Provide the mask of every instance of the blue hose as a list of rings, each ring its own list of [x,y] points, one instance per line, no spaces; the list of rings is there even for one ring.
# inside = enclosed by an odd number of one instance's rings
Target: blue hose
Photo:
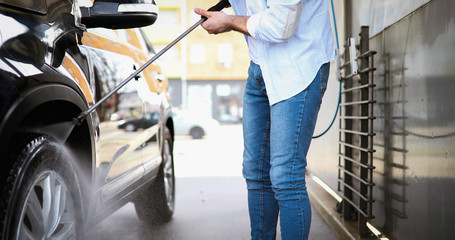
[[[338,113],[340,101],[341,101],[341,94],[342,84],[340,80],[339,85],[339,95],[336,110],[332,120],[330,124],[327,129],[320,134],[315,136],[312,136],[313,139],[318,138],[322,136],[328,132],[332,126],[336,119]]]
[[[339,83],[339,94],[338,98],[337,107],[335,113],[331,122],[327,129],[320,134],[316,135],[317,136],[312,136],[313,139],[318,138],[322,136],[328,132],[332,126],[336,119],[338,113],[339,107],[341,100],[342,83],[340,78],[338,79]],[[340,60],[339,55],[339,44],[337,31],[337,27],[335,15],[333,0],[331,0],[331,4],[333,20],[334,24],[337,48],[337,58],[338,64]],[[340,70],[338,66],[337,67],[337,74],[338,78],[339,78],[340,74],[339,73]]]

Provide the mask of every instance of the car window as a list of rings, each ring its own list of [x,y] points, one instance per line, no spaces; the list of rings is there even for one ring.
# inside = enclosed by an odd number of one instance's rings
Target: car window
[[[152,115],[152,119],[154,120],[158,120],[159,118],[159,114],[156,112],[155,111]]]
[[[129,43],[129,41],[131,38],[128,33],[127,31],[123,30],[116,30],[116,32],[120,41],[122,41],[124,43]]]
[[[92,28],[94,29],[89,29],[90,32],[93,31],[100,35],[103,35],[101,36],[106,37],[112,40],[119,40],[118,34],[113,30],[104,28]]]
[[[135,31],[137,36],[138,42],[139,40],[140,47],[143,51],[150,52],[150,51],[147,46],[143,37],[139,32],[140,31]]]
[[[144,118],[148,120],[159,120],[159,113],[157,112],[151,112],[153,113],[149,113],[145,114]]]
[[[140,34],[139,39],[141,46],[143,46],[143,49],[155,54],[156,53],[151,42],[149,40],[145,33],[142,29],[140,29],[138,30]]]
[[[79,7],[91,7],[93,6],[93,2],[90,0],[80,0],[78,1]]]

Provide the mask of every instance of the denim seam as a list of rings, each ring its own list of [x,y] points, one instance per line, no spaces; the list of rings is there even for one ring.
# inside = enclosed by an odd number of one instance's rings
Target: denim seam
[[[294,146],[292,160],[292,165],[291,176],[294,183],[294,172],[295,162],[297,157],[299,138],[300,134],[303,115],[304,110],[307,97],[308,93],[304,92],[304,100],[303,98],[302,106],[300,106],[300,110],[302,110],[299,112],[298,121],[296,135],[294,141]],[[293,186],[294,188],[297,186]]]
[[[294,174],[296,162],[298,159],[297,157],[299,153],[298,152],[298,146],[300,135],[301,134],[303,117],[305,109],[305,105],[307,101],[308,93],[308,91],[304,91],[304,96],[300,110],[298,118],[298,122],[297,126],[296,137],[294,143],[294,151],[292,159],[292,164],[291,177],[295,194],[298,198],[299,200],[298,202],[300,211],[299,214],[299,219],[301,223],[302,228],[300,228],[300,236],[304,237],[304,227],[306,223],[305,224],[304,212],[304,208],[302,204],[303,199],[300,196],[297,192],[297,188],[295,184],[295,179]]]
[[[261,200],[260,204],[261,208],[260,215],[260,222],[259,235],[259,239],[263,240],[262,239],[264,238],[264,193],[262,184],[261,183],[260,190],[260,194]]]
[[[265,156],[267,145],[267,141],[269,137],[270,127],[270,120],[266,120],[266,126],[263,140],[262,141],[261,151],[260,160],[260,173],[259,180],[260,188],[259,186],[260,191],[261,203],[260,222],[259,237],[260,239],[264,239],[264,216],[265,218],[264,211],[264,195],[263,176],[264,166]]]
[[[302,200],[298,194],[299,198],[300,210],[301,208],[301,214],[300,218],[302,222],[303,225],[301,226],[306,226],[305,217],[304,218],[305,214],[304,213],[305,209],[302,202],[303,200],[303,198]],[[302,110],[301,115],[303,116],[300,116],[300,120],[301,122],[304,114],[305,105],[307,102],[307,100],[308,94],[305,94]],[[302,227],[300,233],[303,238],[304,235],[304,231],[305,227]],[[302,123],[300,122],[299,132],[301,129],[301,125]],[[300,137],[300,132],[299,135]]]
[[[261,147],[261,152],[259,164],[259,182],[260,202],[260,218],[259,235],[259,239],[263,239],[264,237],[264,187],[262,182],[264,165],[265,149],[265,141],[263,141],[263,143]],[[265,136],[264,139],[266,138]]]

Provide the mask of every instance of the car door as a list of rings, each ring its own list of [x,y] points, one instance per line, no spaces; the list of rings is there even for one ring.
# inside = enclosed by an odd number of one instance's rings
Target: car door
[[[140,75],[138,82],[140,86],[139,94],[144,102],[144,112],[141,123],[141,127],[143,128],[143,135],[145,142],[142,147],[143,159],[143,164],[147,175],[155,175],[161,162],[161,152],[159,146],[159,140],[158,133],[162,125],[163,113],[164,108],[163,103],[168,101],[162,99],[167,97],[163,90],[167,88],[167,79],[163,74],[161,69],[157,63],[153,63],[143,71]],[[139,64],[142,66],[152,57],[154,53],[150,43],[141,29],[127,29],[125,30],[117,30],[118,33],[124,35],[130,45],[134,46],[136,51],[135,55]]]
[[[145,103],[143,98],[142,87],[143,82],[139,76],[135,81],[130,82],[97,108],[97,113],[99,117],[99,144],[97,148],[95,190],[102,202],[115,200],[115,196],[139,185],[145,171],[142,166],[143,160],[143,148],[147,141],[143,128],[139,126],[133,131],[127,131],[118,128],[120,121],[142,117],[145,111]],[[83,46],[92,64],[95,82],[95,99],[99,100],[126,78],[139,66],[132,52],[134,51],[125,39],[114,30],[99,28],[87,31],[82,39]]]

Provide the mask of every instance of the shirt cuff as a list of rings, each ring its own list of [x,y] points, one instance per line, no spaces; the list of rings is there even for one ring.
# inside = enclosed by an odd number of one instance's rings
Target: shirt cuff
[[[249,34],[254,38],[258,37],[256,35],[256,31],[258,27],[260,20],[262,14],[258,13],[260,14],[255,14],[249,17],[249,18],[247,22],[247,29]]]

